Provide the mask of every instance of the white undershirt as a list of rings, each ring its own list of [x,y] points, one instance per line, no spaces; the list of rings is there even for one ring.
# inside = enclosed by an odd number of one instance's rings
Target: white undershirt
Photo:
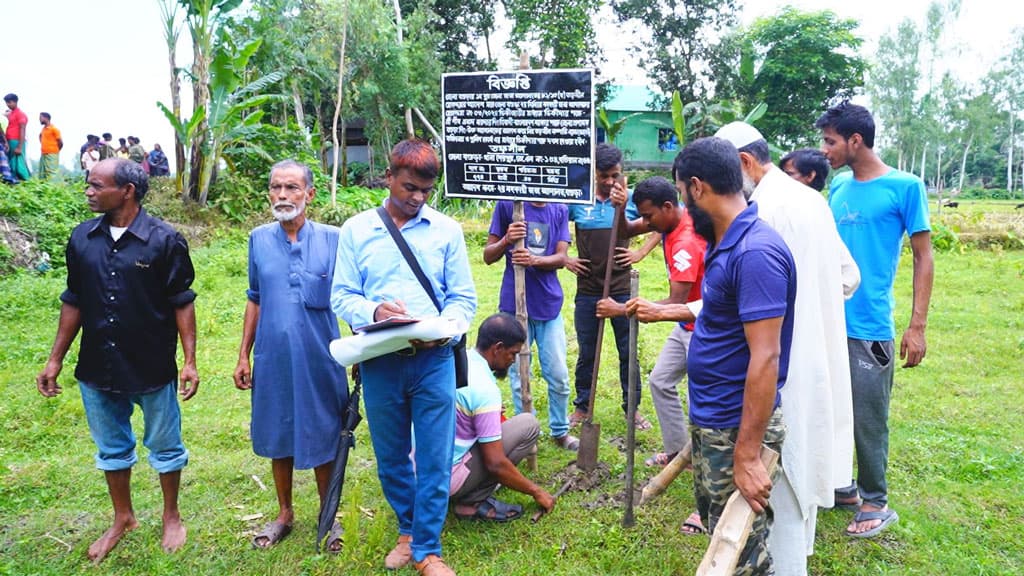
[[[120,227],[110,226],[110,232],[111,236],[116,243],[119,239],[127,229],[127,227]]]

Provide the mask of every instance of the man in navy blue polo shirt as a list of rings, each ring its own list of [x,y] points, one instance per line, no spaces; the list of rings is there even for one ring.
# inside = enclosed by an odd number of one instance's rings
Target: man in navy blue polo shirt
[[[766,223],[758,218],[756,202],[748,205],[742,192],[743,181],[738,152],[730,142],[717,138],[704,138],[691,143],[677,157],[673,166],[677,187],[683,195],[697,232],[708,241],[702,294],[704,307],[698,316],[688,355],[691,435],[696,503],[704,525],[713,533],[729,496],[738,489],[757,515],[737,566],[736,574],[771,574],[772,566],[766,543],[771,521],[767,506],[773,481],[759,457],[762,443],[779,452],[785,433],[781,415],[779,392],[787,378],[797,277],[793,259],[783,239]]]

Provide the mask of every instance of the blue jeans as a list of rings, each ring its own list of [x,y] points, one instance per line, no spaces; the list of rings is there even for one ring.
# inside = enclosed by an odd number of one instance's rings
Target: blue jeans
[[[148,462],[160,474],[178,471],[187,464],[189,455],[182,442],[180,409],[176,395],[176,386],[174,381],[160,389],[147,394],[116,394],[96,390],[79,381],[79,387],[91,435],[98,450],[95,459],[97,468],[104,471],[117,471],[131,468],[138,460],[136,452],[136,439],[131,426],[131,416],[136,403],[142,409],[144,417],[144,432],[143,443],[149,451]]]
[[[412,535],[412,553],[415,561],[420,561],[430,554],[441,555],[440,537],[447,510],[454,441],[455,417],[455,376],[452,350],[450,345],[416,352],[413,356],[389,354],[361,363],[361,370],[365,409],[383,492],[397,516],[400,535]],[[415,439],[414,465],[410,457]]]
[[[546,321],[529,319],[527,347],[536,342],[542,376],[548,385],[548,402],[549,424],[552,438],[560,438],[569,433],[568,408],[568,401],[570,393],[566,351],[566,338],[563,318],[560,314],[553,319]],[[522,412],[521,387],[517,363],[509,369],[509,378],[515,412],[516,415]]]
[[[596,304],[601,298],[597,296],[577,295],[575,299],[575,310],[574,317],[579,351],[575,371],[576,398],[573,402],[576,408],[583,411],[587,410],[592,382],[598,326],[603,320],[596,317]],[[617,317],[610,320],[614,333],[619,363],[619,375],[622,398],[621,406],[625,413],[627,403],[629,364],[628,358],[629,332],[627,317]],[[639,406],[641,397],[641,379],[638,378],[635,391],[636,405]],[[629,294],[611,295],[616,302],[625,303],[629,298]],[[637,365],[637,373],[640,373]]]

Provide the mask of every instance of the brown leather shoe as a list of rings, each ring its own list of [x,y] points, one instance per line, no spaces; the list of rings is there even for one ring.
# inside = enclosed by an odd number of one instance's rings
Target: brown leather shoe
[[[440,556],[430,554],[421,561],[413,564],[417,571],[423,576],[456,576],[456,574],[444,561]]]
[[[400,534],[395,546],[387,555],[384,562],[386,569],[393,570],[399,569],[409,564],[412,560],[411,544],[412,540],[412,535]]]

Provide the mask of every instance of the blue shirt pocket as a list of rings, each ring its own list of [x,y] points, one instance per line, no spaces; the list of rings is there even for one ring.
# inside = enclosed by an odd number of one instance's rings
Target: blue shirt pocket
[[[307,309],[330,309],[330,293],[332,278],[326,271],[321,273],[303,273],[302,291],[303,303]]]

